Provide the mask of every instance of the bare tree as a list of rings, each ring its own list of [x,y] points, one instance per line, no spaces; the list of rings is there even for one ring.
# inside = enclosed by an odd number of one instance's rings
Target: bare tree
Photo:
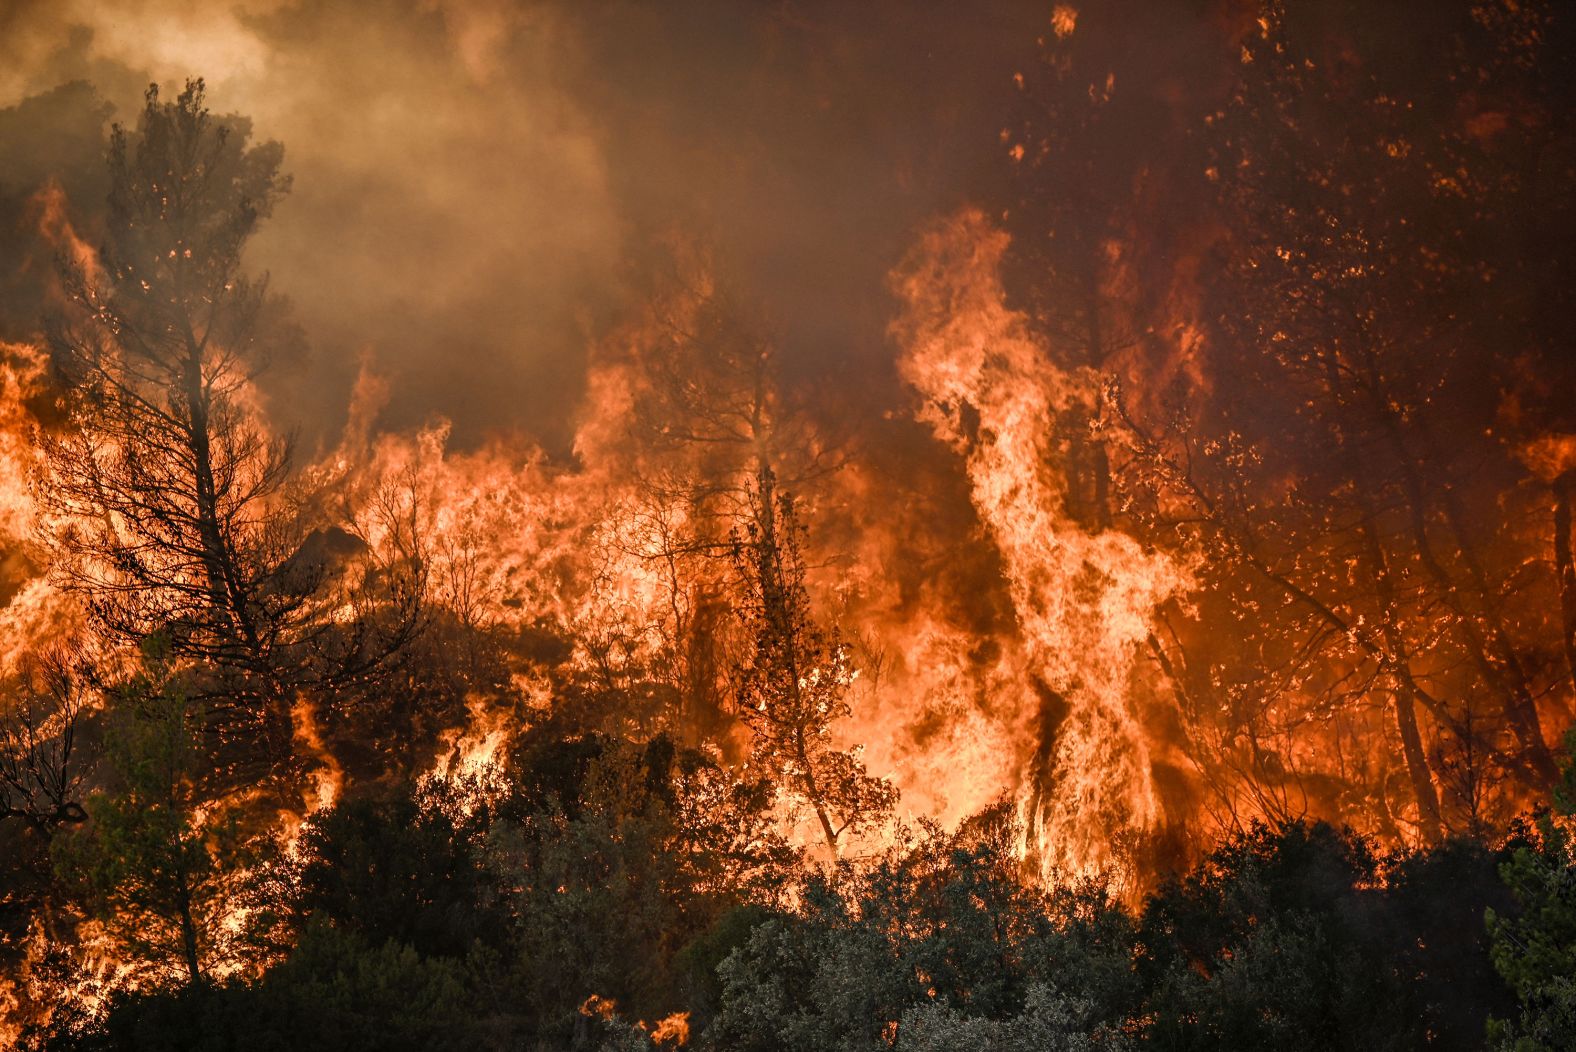
[[[733,530],[752,517],[748,485],[763,466],[793,485],[809,482],[836,468],[838,449],[781,390],[775,347],[761,320],[710,277],[708,262],[680,253],[675,271],[636,328],[624,367],[634,394],[631,433],[620,436],[620,454],[630,457],[635,496],[621,511],[620,553],[647,561],[663,582],[665,597],[653,629],[661,641],[661,664],[677,733],[691,740],[724,737],[731,718],[727,712],[727,671],[740,644],[728,604],[736,591]]]
[[[79,726],[89,700],[89,686],[71,655],[59,650],[34,659],[20,670],[19,680],[0,712],[0,819],[17,818],[47,838],[59,827],[84,822],[88,816],[82,802],[87,764],[78,740]]]

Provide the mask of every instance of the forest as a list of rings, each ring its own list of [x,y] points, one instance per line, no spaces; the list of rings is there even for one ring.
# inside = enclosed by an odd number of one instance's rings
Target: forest
[[[105,0],[0,12],[0,172],[0,1046],[31,1050],[428,1049],[1011,1052],[1136,1049],[1576,1049],[1576,140],[1576,30],[1553,0],[1155,0],[917,5],[274,0],[205,13]]]

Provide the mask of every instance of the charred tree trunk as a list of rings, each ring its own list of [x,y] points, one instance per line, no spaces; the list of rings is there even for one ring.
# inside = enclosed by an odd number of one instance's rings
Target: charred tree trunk
[[[205,339],[196,337],[188,321],[185,331],[187,357],[183,380],[188,420],[198,532],[202,553],[202,562],[216,629],[231,637],[221,643],[224,650],[237,649],[235,666],[248,672],[255,693],[248,691],[258,704],[257,720],[266,769],[274,775],[288,765],[292,753],[294,731],[291,715],[291,699],[277,677],[238,559],[237,552],[227,539],[214,465],[212,404],[202,371]]]
[[[201,966],[197,923],[193,914],[191,889],[184,869],[177,872],[177,896],[178,920],[181,938],[181,952],[191,988],[201,986],[205,980]],[[177,855],[182,848],[178,841],[175,847]]]

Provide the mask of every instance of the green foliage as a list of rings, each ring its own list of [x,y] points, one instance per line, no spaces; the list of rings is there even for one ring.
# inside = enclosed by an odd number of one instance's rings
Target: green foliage
[[[800,910],[767,918],[719,968],[723,988],[720,1008],[705,1037],[716,1048],[760,1050],[839,1050],[884,1048],[895,1037],[903,1048],[905,1020],[912,1021],[932,1047],[950,1038],[999,1034],[1020,1037],[1051,1032],[1092,1034],[1107,1022],[1120,1023],[1132,945],[1109,937],[1125,926],[1108,924],[1107,907],[1097,892],[1066,893],[1058,900],[1024,882],[1017,869],[1009,807],[995,808],[955,835],[927,827],[920,837],[862,870],[846,866],[808,878],[800,893]],[[1075,897],[1081,907],[1052,912],[1053,901],[1068,907]],[[1032,1018],[1018,1025],[1033,992]],[[1050,996],[1049,990],[1068,991],[1069,1000]],[[1077,1005],[1076,1021],[1066,1014]]]
[[[1278,827],[1257,826],[1227,841],[1188,877],[1165,887],[1147,903],[1140,931],[1139,973],[1147,990],[1146,1039],[1165,1048],[1409,1049],[1423,1046],[1467,1049],[1480,1047],[1483,1019],[1503,1001],[1503,990],[1486,968],[1486,951],[1473,919],[1502,895],[1489,853],[1471,844],[1447,844],[1431,852],[1382,860],[1362,838],[1321,824]]]
[[[771,831],[769,788],[759,783],[740,782],[704,754],[677,750],[663,738],[640,747],[606,738],[530,744],[517,762],[513,794],[499,803],[500,821],[492,839],[491,865],[507,884],[513,925],[513,978],[522,1010],[548,1032],[569,1033],[576,1026],[580,1007],[591,994],[611,1000],[634,1017],[653,1020],[683,1009],[696,979],[676,962],[680,953],[742,899],[771,900],[794,856]]]
[[[281,1018],[291,1019],[322,1048],[406,1049],[475,1048],[481,1024],[475,988],[466,963],[439,956],[424,956],[410,946],[395,941],[371,942],[357,935],[313,925],[286,963],[270,972],[260,987],[263,1000],[274,1002]]]
[[[506,918],[499,904],[501,889],[487,865],[486,849],[491,813],[476,785],[430,778],[418,784],[355,796],[317,814],[303,827],[294,855],[284,863],[282,877],[291,899],[280,912],[300,918],[321,918],[373,945],[393,943],[427,956],[461,957],[479,943],[495,942]]]
[[[461,1049],[498,1047],[488,1039],[490,1021],[478,1014],[472,978],[464,964],[445,958],[428,958],[395,943],[372,944],[324,925],[309,926],[292,955],[255,982],[235,980],[216,985],[122,996],[115,1001],[98,1025],[78,1033],[62,1031],[42,1037],[38,1047],[76,1052],[128,1049],[165,1049],[195,1052],[305,1052]]]
[[[253,882],[253,922],[286,959],[265,973],[258,987],[272,997],[327,998],[333,1020],[348,1018],[362,987],[347,993],[327,977],[344,972],[357,983],[447,984],[464,995],[463,1033],[534,1034],[554,1048],[595,1039],[648,1040],[636,1025],[591,1018],[582,1010],[592,996],[619,1007],[619,1019],[659,1021],[703,997],[722,947],[738,937],[718,921],[748,900],[773,901],[798,857],[772,831],[770,786],[737,779],[710,757],[659,738],[643,745],[599,737],[559,738],[544,734],[522,739],[509,768],[468,779],[433,779],[351,795],[313,816],[301,830],[295,850],[273,862]],[[381,1020],[400,1034],[412,1032],[403,1022]]]
[[[809,870],[767,836],[766,793],[731,781],[717,764],[664,742],[544,738],[526,743],[507,772],[483,784],[432,782],[345,799],[304,827],[295,861],[269,867],[281,958],[255,977],[120,996],[101,1020],[63,1016],[44,1048],[486,1048],[653,1049],[657,1020],[688,1012],[694,1047],[750,1052],[905,1049],[1120,1049],[1136,1043],[1171,1049],[1480,1048],[1485,1017],[1515,1003],[1489,967],[1486,933],[1474,918],[1509,905],[1490,852],[1468,842],[1383,860],[1360,838],[1322,826],[1257,827],[1228,841],[1191,875],[1160,890],[1136,919],[1097,887],[1044,889],[1022,872],[1011,806],[997,806],[950,832],[926,826],[877,859]]]
[[[1524,1052],[1576,1048],[1576,954],[1576,854],[1573,850],[1571,818],[1576,812],[1576,752],[1575,729],[1565,737],[1568,756],[1553,794],[1555,808],[1538,814],[1525,842],[1501,868],[1502,878],[1515,897],[1518,910],[1487,911],[1487,924],[1493,940],[1492,954],[1495,967],[1513,989],[1520,1004],[1519,1020],[1493,1020],[1488,1031],[1495,1047]]]
[[[1031,985],[1022,1012],[1003,1021],[968,1015],[937,1001],[906,1012],[896,1031],[900,1047],[907,1052],[1102,1052],[1119,1052],[1134,1046],[1126,1035],[1101,1029],[1091,1032],[1087,1024],[1091,1009],[1088,1003],[1061,996],[1045,985]]]
[[[198,785],[205,770],[199,745],[200,710],[189,701],[178,676],[155,641],[144,647],[144,670],[120,690],[107,737],[107,758],[119,781],[115,789],[95,794],[88,802],[89,825],[56,840],[51,849],[58,875],[81,892],[85,904],[129,958],[161,981],[182,973],[189,984],[200,984],[213,966],[233,962],[241,948],[226,920],[232,890],[242,870],[253,858],[235,816],[220,807],[206,806]]]

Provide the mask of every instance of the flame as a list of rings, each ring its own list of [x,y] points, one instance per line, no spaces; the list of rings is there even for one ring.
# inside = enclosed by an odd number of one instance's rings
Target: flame
[[[1075,30],[1079,13],[1077,8],[1068,4],[1058,4],[1053,7],[1052,18],[1053,31],[1058,39],[1064,39],[1072,35]]]
[[[1152,832],[1163,817],[1151,769],[1149,740],[1133,703],[1139,648],[1151,633],[1155,607],[1188,588],[1189,568],[1117,531],[1086,532],[1065,511],[1066,482],[1056,458],[1052,430],[1059,416],[1096,398],[1102,378],[1090,369],[1063,369],[1030,331],[1025,316],[1006,307],[999,271],[1009,238],[971,208],[930,231],[891,278],[904,310],[892,330],[902,346],[898,369],[924,400],[917,415],[966,462],[973,504],[1002,556],[1021,641],[1032,675],[1067,706],[1046,748],[1039,845],[1048,867],[1083,873],[1117,864],[1123,838]]]
[[[331,807],[339,796],[344,784],[344,771],[339,762],[325,744],[309,699],[303,694],[298,696],[291,710],[294,738],[304,754],[315,762],[312,777],[312,785],[305,803],[308,812]]]
[[[114,944],[99,921],[89,920],[77,924],[69,940],[42,917],[34,917],[23,939],[23,954],[14,974],[0,978],[0,1045],[16,1048],[27,1028],[29,1007],[36,1014],[40,1005],[50,1009],[57,1005],[72,1004],[89,1018],[96,1018],[108,1007],[110,995],[135,980],[135,965],[115,952]]]
[[[69,214],[69,203],[66,193],[56,180],[51,179],[31,197],[30,203],[36,215],[37,230],[45,242],[62,254],[69,265],[79,271],[91,286],[102,284],[103,275],[97,251],[79,236]]]
[[[593,993],[580,1005],[579,1012],[582,1016],[601,1019],[605,1021],[614,1017],[617,1011],[616,1001]]]
[[[634,1024],[637,1029],[646,1032],[653,1043],[658,1046],[671,1045],[678,1047],[686,1045],[690,1037],[689,1012],[671,1014],[653,1023],[641,1021]],[[608,1022],[616,1018],[618,1013],[618,1004],[612,999],[593,993],[577,1009],[582,1016]]]
[[[669,1015],[652,1024],[649,1031],[652,1041],[659,1045],[670,1043],[677,1046],[687,1045],[690,1034],[689,1019],[690,1013],[684,1012]]]
[[[1564,434],[1551,434],[1538,437],[1524,444],[1520,451],[1521,458],[1538,479],[1549,484],[1576,470],[1576,435]]]
[[[480,777],[500,760],[512,728],[503,711],[490,707],[482,695],[473,695],[468,701],[467,709],[469,718],[465,727],[451,730],[440,736],[440,746],[429,774],[442,778]]]
[[[40,468],[41,457],[33,436],[38,424],[29,403],[43,394],[44,354],[36,345],[0,343],[0,601],[0,676],[14,673],[25,656],[72,637],[80,626],[80,613],[74,600],[62,592],[46,573],[47,556],[37,548],[36,540],[41,521],[30,484]]]
[[[33,345],[0,342],[0,535],[8,547],[25,541],[31,537],[34,526],[34,506],[27,482],[38,465],[38,452],[30,437],[35,421],[26,401],[40,393],[45,361],[42,351]]]

